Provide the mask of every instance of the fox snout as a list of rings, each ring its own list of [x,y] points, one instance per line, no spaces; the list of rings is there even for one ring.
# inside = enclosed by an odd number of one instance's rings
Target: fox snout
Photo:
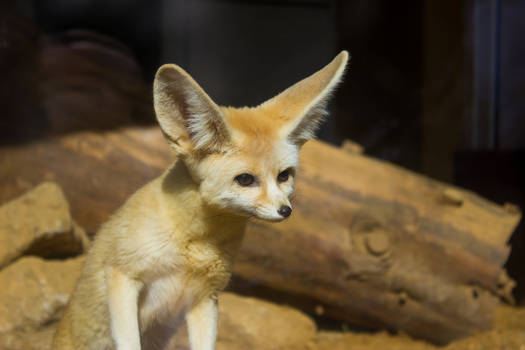
[[[293,191],[293,185],[294,181],[292,172],[285,178],[275,177],[276,171],[269,171],[267,176],[261,179],[262,185],[258,188],[252,189],[259,192],[254,201],[256,208],[255,216],[263,220],[276,221],[281,221],[289,217],[292,213],[292,209],[289,198]]]
[[[291,215],[292,211],[292,210],[291,206],[287,205],[283,205],[275,209],[273,209],[272,213],[269,215],[263,211],[260,215],[256,215],[260,218],[265,220],[278,222],[283,220],[287,218]]]
[[[265,220],[278,222],[283,220],[287,218],[291,215],[292,211],[292,207],[287,198],[283,201],[279,201],[272,203],[263,204],[258,206],[255,211],[255,216],[261,219]]]

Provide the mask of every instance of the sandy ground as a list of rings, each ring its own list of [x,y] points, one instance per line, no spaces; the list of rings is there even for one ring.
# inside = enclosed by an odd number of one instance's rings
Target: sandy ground
[[[313,342],[309,345],[309,349],[329,350],[435,350],[437,349],[446,350],[525,350],[525,307],[513,307],[502,304],[497,310],[495,316],[493,329],[491,331],[480,333],[465,339],[456,341],[444,347],[438,347],[422,341],[415,340],[403,334],[397,335],[393,335],[383,332],[374,334],[329,332],[320,332]]]

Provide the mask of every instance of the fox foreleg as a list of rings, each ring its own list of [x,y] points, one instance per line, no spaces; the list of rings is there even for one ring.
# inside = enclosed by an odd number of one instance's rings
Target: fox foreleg
[[[112,267],[106,267],[105,272],[105,277],[108,296],[108,302],[110,318],[111,333],[117,350],[141,350],[140,336],[138,318],[138,298],[141,287],[142,286],[140,282],[133,280],[117,269]]]
[[[217,296],[213,295],[205,298],[191,308],[186,315],[190,344],[192,350],[214,350],[217,335],[218,313],[218,305]]]

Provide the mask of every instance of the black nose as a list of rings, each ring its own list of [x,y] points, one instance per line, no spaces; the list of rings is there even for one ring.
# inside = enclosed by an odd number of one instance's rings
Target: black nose
[[[278,214],[286,218],[287,217],[291,215],[292,210],[289,206],[283,205],[278,210]]]

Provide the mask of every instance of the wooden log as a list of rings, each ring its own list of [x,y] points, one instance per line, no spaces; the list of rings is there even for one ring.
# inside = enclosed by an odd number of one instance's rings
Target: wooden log
[[[306,143],[301,153],[301,168],[297,177],[294,215],[288,220],[278,224],[255,221],[250,223],[235,269],[232,287],[236,291],[289,302],[309,312],[322,309],[325,316],[368,327],[398,330],[438,343],[444,343],[490,327],[493,313],[499,296],[510,299],[513,284],[502,267],[509,253],[506,243],[521,216],[467,191],[446,185],[390,164],[356,153],[349,153],[321,142]],[[53,180],[61,184],[70,202],[73,218],[92,232],[138,188],[158,175],[172,161],[172,154],[156,127],[101,133],[85,132],[0,149],[0,201],[6,201],[44,180]]]
[[[499,296],[510,300],[513,284],[502,267],[510,252],[506,244],[520,217],[467,191],[449,186],[389,164],[355,153],[347,153],[320,142],[307,144],[302,152],[302,164],[298,178],[294,217],[287,221],[274,225],[255,223],[251,225],[235,268],[236,288],[250,292],[264,286],[262,295],[282,290],[290,296],[284,301],[294,303],[293,296],[301,297],[295,304],[301,304],[312,312],[318,304],[327,315],[365,326],[401,330],[437,343],[444,343],[490,327],[494,308]]]

